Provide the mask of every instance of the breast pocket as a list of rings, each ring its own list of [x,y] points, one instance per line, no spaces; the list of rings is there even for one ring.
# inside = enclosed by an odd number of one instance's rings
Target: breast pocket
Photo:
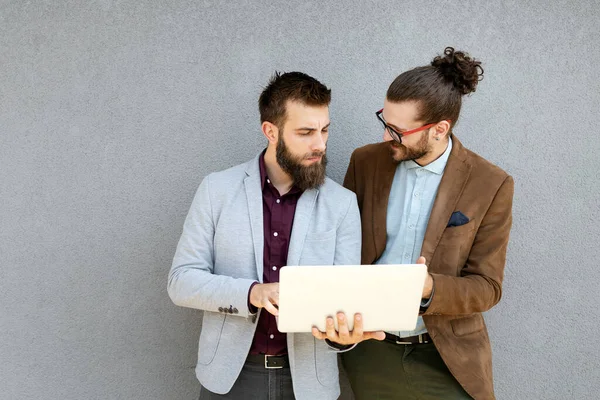
[[[336,229],[323,232],[310,233],[306,236],[300,260],[300,265],[332,265],[334,260],[336,239]]]
[[[444,243],[458,239],[470,238],[471,237],[475,227],[474,220],[460,226],[447,227],[443,232],[442,237],[439,243]]]
[[[448,227],[444,230],[441,238],[437,246],[432,259],[431,264],[433,272],[454,276],[459,276],[468,256],[469,250],[471,248],[475,233],[474,228],[476,227],[472,221],[464,225],[455,227]]]

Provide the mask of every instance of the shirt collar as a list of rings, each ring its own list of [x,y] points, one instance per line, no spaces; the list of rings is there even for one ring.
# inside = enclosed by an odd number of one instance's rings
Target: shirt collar
[[[418,165],[415,161],[411,160],[406,161],[405,165],[407,169],[411,169],[420,168],[431,172],[439,175],[443,174],[446,165],[452,148],[452,140],[449,136],[448,146],[444,152],[439,158],[425,166]]]
[[[263,191],[267,180],[267,174],[266,167],[264,159],[264,154],[265,156],[266,148],[261,154],[259,157],[259,167],[260,173],[261,189],[263,189]]]

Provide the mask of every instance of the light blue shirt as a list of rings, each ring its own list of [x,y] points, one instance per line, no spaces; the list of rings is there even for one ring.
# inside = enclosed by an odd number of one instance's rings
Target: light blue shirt
[[[438,159],[423,167],[411,160],[399,163],[396,169],[388,202],[386,222],[387,228],[387,238],[386,247],[382,255],[375,263],[380,264],[413,264],[420,256],[426,230],[433,205],[452,146],[452,140],[450,139],[446,150]],[[419,315],[415,331],[388,332],[403,337],[413,336],[427,332],[423,319]]]

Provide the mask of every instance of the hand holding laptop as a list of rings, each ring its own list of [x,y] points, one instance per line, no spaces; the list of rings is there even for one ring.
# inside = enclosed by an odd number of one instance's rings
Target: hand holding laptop
[[[323,340],[327,339],[338,344],[347,345],[358,343],[362,341],[371,339],[380,340],[385,340],[385,335],[384,331],[363,332],[363,325],[361,313],[354,314],[354,329],[350,331],[347,322],[345,313],[339,311],[336,316],[338,329],[336,331],[333,317],[327,317],[325,325],[327,331],[321,332],[318,328],[313,326],[312,331],[313,336],[318,339]],[[422,294],[422,298],[430,298],[433,286],[433,280],[430,274],[427,273],[424,284]],[[426,258],[421,256],[415,264],[426,264]]]
[[[433,288],[433,280],[432,276],[428,273],[427,273],[423,289],[422,298],[423,299],[429,299],[431,296]],[[421,264],[425,265],[426,261],[425,257],[421,256],[420,256],[416,262],[416,264]]]
[[[336,331],[333,318],[329,316],[326,320],[326,332],[320,332],[317,327],[312,327],[312,333],[315,338],[322,340],[327,339],[333,342],[344,345],[354,344],[366,340],[372,339],[381,340],[385,340],[385,334],[383,331],[363,332],[362,316],[358,313],[354,315],[354,321],[353,330],[350,331],[347,323],[345,313],[340,312],[336,315],[338,326],[338,330]]]

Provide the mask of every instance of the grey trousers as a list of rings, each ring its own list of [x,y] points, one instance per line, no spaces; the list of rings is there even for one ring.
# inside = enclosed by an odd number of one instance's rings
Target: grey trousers
[[[262,365],[246,362],[243,367],[239,376],[230,392],[224,395],[215,394],[202,387],[201,390],[199,400],[227,399],[232,400],[294,400],[291,373],[289,368],[273,369],[267,369]]]

